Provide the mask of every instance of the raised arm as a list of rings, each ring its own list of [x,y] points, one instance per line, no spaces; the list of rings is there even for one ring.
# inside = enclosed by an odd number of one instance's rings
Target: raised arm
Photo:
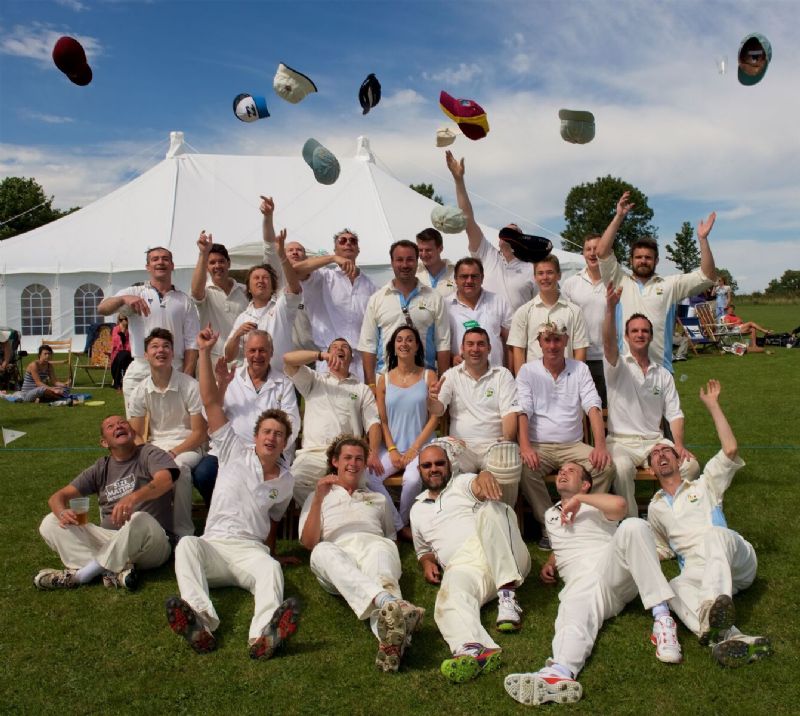
[[[204,301],[206,293],[205,288],[207,277],[207,265],[211,247],[213,243],[213,235],[202,230],[197,242],[198,250],[198,259],[192,275],[190,288],[192,298],[197,301]]]
[[[262,237],[265,244],[274,244],[276,239],[273,220],[275,205],[272,197],[260,195],[261,202],[259,208],[263,216],[262,223]]]
[[[225,368],[227,379],[223,386],[217,386],[211,361],[211,349],[217,341],[219,336],[212,329],[210,325],[200,331],[197,337],[197,341],[199,349],[198,374],[200,393],[206,412],[209,433],[213,433],[224,425],[228,421],[223,411],[223,396],[228,384],[233,377],[235,369],[229,371]],[[224,363],[224,358],[220,357],[220,361]]]
[[[277,236],[277,253],[281,266],[286,284],[285,291],[291,294],[299,294],[302,290],[299,279],[291,263],[288,259],[285,252],[285,243],[287,235],[286,229],[282,229]]]
[[[359,274],[354,262],[334,254],[329,255],[317,256],[309,257],[292,265],[300,280],[304,280],[315,270],[334,263],[338,265],[352,281]]]
[[[608,257],[613,251],[613,245],[618,231],[628,213],[635,205],[629,201],[631,192],[627,191],[623,193],[616,206],[616,212],[610,223],[603,233],[597,246],[597,254],[600,259]]]
[[[700,392],[700,398],[713,419],[716,431],[720,441],[722,450],[728,458],[732,460],[736,458],[738,454],[738,447],[736,439],[725,415],[719,403],[719,396],[721,392],[721,385],[718,380],[710,379],[705,387],[701,387]]]
[[[97,308],[97,312],[101,315],[106,316],[118,312],[124,305],[129,313],[134,313],[139,315],[148,316],[150,313],[150,308],[146,301],[138,295],[129,294],[118,296],[111,296],[101,301]]]
[[[619,348],[616,324],[616,309],[620,299],[622,288],[615,289],[612,283],[609,283],[606,290],[606,308],[603,326],[603,339],[604,355],[607,362],[612,366],[616,366],[619,356]]]
[[[701,220],[698,224],[697,233],[701,259],[700,266],[702,272],[709,280],[716,281],[716,272],[715,261],[708,241],[708,237],[712,229],[715,222],[716,216],[716,212],[711,212],[705,221]]]
[[[483,234],[474,217],[474,212],[465,184],[465,165],[464,158],[457,161],[451,151],[446,150],[446,160],[447,166],[454,179],[457,204],[467,219],[466,231],[468,239],[468,247],[469,251],[474,252],[478,250]]]

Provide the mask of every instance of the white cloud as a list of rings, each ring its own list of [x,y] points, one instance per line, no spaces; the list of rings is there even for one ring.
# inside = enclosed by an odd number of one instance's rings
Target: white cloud
[[[89,9],[86,5],[78,0],[55,0],[56,3],[69,9],[79,12]]]
[[[480,66],[474,63],[461,63],[455,68],[449,67],[438,72],[433,73],[423,72],[423,78],[429,81],[440,82],[449,85],[453,85],[464,84],[472,81],[484,72]]]
[[[409,106],[425,104],[426,100],[420,93],[412,89],[402,89],[387,97],[382,97],[380,104],[381,108],[408,108]]]
[[[58,124],[73,123],[75,120],[71,117],[48,114],[30,110],[22,110],[18,113],[26,119],[37,121],[49,124]]]
[[[57,40],[64,35],[70,35],[76,38],[83,46],[90,64],[93,58],[102,54],[102,46],[98,39],[88,36],[71,34],[68,30],[58,31],[45,24],[35,22],[28,26],[17,25],[10,31],[0,33],[0,54],[15,56],[31,59],[49,67],[52,63],[52,50]]]

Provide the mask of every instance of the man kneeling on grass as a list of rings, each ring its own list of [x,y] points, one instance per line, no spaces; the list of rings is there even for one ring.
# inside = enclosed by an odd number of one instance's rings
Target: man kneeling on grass
[[[345,435],[338,438],[332,443],[327,452],[329,474],[319,480],[313,493],[305,500],[299,522],[300,542],[311,551],[310,568],[326,591],[343,596],[359,619],[369,619],[371,628],[380,643],[375,662],[379,670],[389,672],[397,671],[412,634],[421,627],[425,610],[402,599],[399,583],[401,564],[396,544],[396,529],[384,495],[364,489],[364,473],[369,447],[363,439]]]
[[[45,517],[40,526],[40,533],[49,546],[58,553],[66,570],[42,569],[34,579],[35,587],[45,590],[76,587],[88,583],[101,576],[105,586],[135,589],[138,579],[136,569],[151,569],[162,565],[170,557],[173,517],[173,484],[180,472],[170,454],[152,445],[137,445],[135,432],[127,420],[119,416],[109,416],[101,422],[101,445],[110,452],[51,496],[48,502],[52,512]],[[88,495],[97,494],[101,516],[101,525],[88,524]],[[83,506],[76,505],[78,498],[86,498]]]
[[[255,609],[249,632],[250,657],[254,659],[267,659],[296,631],[299,612],[298,601],[292,598],[283,601],[283,577],[280,560],[274,557],[277,524],[291,502],[294,484],[293,475],[278,463],[292,429],[285,412],[276,409],[264,411],[255,424],[253,449],[247,448],[223,412],[223,397],[228,383],[234,378],[235,370],[227,371],[224,356],[217,363],[218,386],[215,381],[211,363],[211,350],[219,337],[209,326],[198,333],[200,391],[207,416],[210,439],[219,460],[219,470],[203,537],[183,537],[176,548],[175,570],[181,597],[174,596],[167,600],[166,607],[170,628],[185,639],[197,653],[207,653],[217,648],[213,632],[219,624],[219,618],[209,597],[208,587],[237,586],[251,592],[255,599]]]
[[[661,570],[655,541],[645,520],[631,517],[616,525],[627,513],[626,498],[608,494],[589,494],[592,484],[591,475],[579,463],[567,462],[558,471],[556,486],[562,500],[546,512],[544,521],[554,551],[539,575],[546,584],[556,583],[556,568],[566,584],[559,595],[559,607],[552,647],[552,656],[538,672],[508,675],[505,680],[505,690],[516,700],[527,705],[539,705],[548,701],[570,703],[581,699],[582,687],[575,679],[591,652],[600,627],[605,620],[618,614],[638,593],[645,608],[652,610],[654,620],[651,640],[656,647],[656,658],[665,663],[680,663],[682,658],[675,622],[670,615],[667,603],[674,595]]]
[[[481,624],[480,607],[496,596],[498,600],[497,629],[505,633],[521,629],[521,611],[514,594],[530,571],[531,563],[529,551],[520,533],[514,511],[502,502],[503,490],[491,472],[466,473],[451,479],[451,468],[447,453],[441,446],[433,445],[424,448],[419,458],[419,472],[425,491],[418,496],[410,514],[415,549],[426,580],[433,584],[441,584],[435,607],[435,622],[454,656],[441,664],[441,671],[451,682],[460,683],[474,678],[482,672],[494,671],[500,664],[500,648]]]

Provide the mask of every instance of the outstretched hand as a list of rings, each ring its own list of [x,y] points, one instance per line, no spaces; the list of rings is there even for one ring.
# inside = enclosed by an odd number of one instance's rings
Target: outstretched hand
[[[235,377],[236,367],[235,363],[229,370],[225,356],[220,356],[215,365],[214,372],[218,388],[227,387]]]
[[[260,196],[261,202],[259,207],[261,212],[265,217],[273,215],[275,207],[274,200],[270,197],[263,196]]]
[[[439,395],[445,381],[447,377],[443,376],[429,387],[429,398],[432,400],[438,400]]]
[[[623,290],[621,286],[619,288],[615,288],[612,282],[609,282],[606,289],[606,301],[608,307],[614,309],[619,303],[622,291]]]
[[[211,250],[213,243],[213,234],[210,233],[206,234],[204,230],[202,230],[196,243],[197,243],[198,249],[201,254],[207,257]]]
[[[712,211],[704,222],[702,219],[698,222],[697,234],[699,239],[707,239],[712,229],[716,219],[716,213]]]
[[[196,340],[197,344],[199,350],[210,350],[216,343],[219,337],[219,333],[214,331],[210,323],[199,332],[198,332]]]
[[[447,150],[445,155],[448,169],[456,180],[463,179],[465,172],[465,161],[463,157],[460,160],[456,160],[454,156],[450,150]]]
[[[709,408],[713,405],[718,404],[721,391],[721,385],[719,381],[715,379],[710,379],[705,387],[701,387],[699,396],[702,402]]]
[[[635,205],[635,204],[629,201],[630,197],[630,191],[625,191],[622,195],[618,201],[616,207],[616,215],[619,216],[625,217]]]

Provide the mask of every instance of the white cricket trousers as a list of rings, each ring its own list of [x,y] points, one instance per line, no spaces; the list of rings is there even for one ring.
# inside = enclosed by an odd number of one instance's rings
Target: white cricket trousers
[[[62,528],[56,516],[52,512],[42,520],[39,530],[44,540],[59,556],[65,568],[80,569],[95,560],[105,569],[114,573],[120,572],[129,561],[140,569],[153,569],[165,563],[171,554],[171,547],[166,533],[159,523],[147,512],[135,512],[119,530],[107,529],[94,524]]]
[[[631,435],[616,435],[607,437],[607,447],[616,470],[616,475],[613,482],[613,493],[626,498],[628,506],[628,517],[638,517],[638,508],[635,497],[635,478],[638,467],[646,467],[650,451],[656,444],[665,443],[675,446],[671,441],[665,438],[649,439]],[[700,467],[698,461],[693,458],[681,463],[679,467],[682,479],[694,480],[700,475]]]
[[[676,596],[670,601],[670,607],[688,629],[699,635],[699,613],[702,602],[713,599],[722,594],[731,596],[751,585],[755,578],[757,570],[757,559],[754,547],[736,532],[724,527],[712,526],[705,532],[700,554],[688,554],[682,573],[669,582]]]
[[[552,646],[552,661],[570,670],[575,677],[579,673],[592,650],[599,628],[605,620],[617,614],[639,593],[645,609],[649,609],[662,602],[671,599],[674,595],[662,572],[649,524],[638,518],[628,518],[622,522],[601,556],[582,565],[583,573],[569,580],[559,595],[560,602]]]
[[[334,542],[321,542],[311,551],[310,564],[311,570],[326,591],[343,597],[359,619],[367,619],[375,608],[372,600],[383,590],[398,598],[402,598],[399,582],[402,570],[397,548],[394,542],[382,536],[363,533],[342,536]]]
[[[253,643],[269,623],[283,599],[283,576],[280,564],[271,556],[267,546],[254,540],[195,537],[185,537],[178,542],[175,554],[175,571],[181,596],[201,618],[204,623],[212,633],[218,626],[220,621],[209,595],[209,587],[235,586],[246,590],[253,594],[255,602],[254,614],[249,628],[249,642]]]
[[[436,600],[434,616],[437,626],[453,654],[465,644],[476,642],[490,648],[499,648],[481,623],[480,612],[481,606],[497,596],[498,588],[508,584],[520,586],[529,573],[531,566],[530,554],[519,531],[516,515],[512,509],[502,502],[486,501],[478,511],[476,533],[466,541],[446,567]]]

